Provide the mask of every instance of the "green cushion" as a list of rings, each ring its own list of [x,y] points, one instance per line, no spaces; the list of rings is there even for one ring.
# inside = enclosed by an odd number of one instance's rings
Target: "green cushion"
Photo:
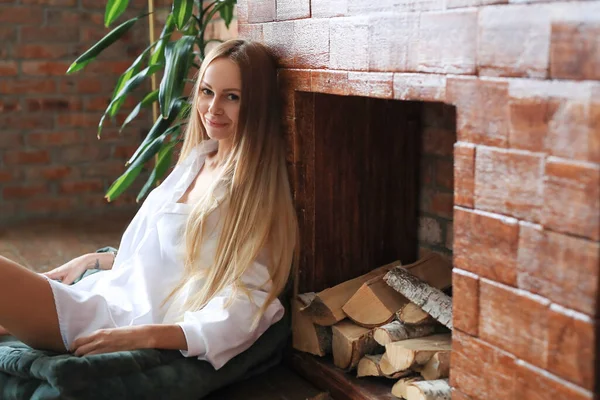
[[[249,349],[235,357],[217,372],[210,363],[193,358],[185,358],[177,351],[149,349],[79,357],[32,349],[8,336],[0,337],[0,400],[31,399],[35,400],[76,399],[94,400],[99,399],[123,400],[140,399],[200,399],[215,390],[264,371],[279,363],[290,332],[290,319],[287,311],[283,319],[269,328]]]

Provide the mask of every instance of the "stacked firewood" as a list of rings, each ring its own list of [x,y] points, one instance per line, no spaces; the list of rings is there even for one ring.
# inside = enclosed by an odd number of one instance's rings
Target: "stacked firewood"
[[[392,389],[392,394],[400,398],[416,400],[450,399],[450,388],[447,381],[450,361],[452,318],[452,299],[444,292],[451,288],[452,266],[445,258],[435,253],[430,253],[415,263],[403,267],[399,261],[378,268],[366,274],[317,293],[303,293],[293,300],[293,345],[295,349],[320,356],[333,354],[334,365],[347,371],[356,370],[358,377],[375,376],[398,380]]]

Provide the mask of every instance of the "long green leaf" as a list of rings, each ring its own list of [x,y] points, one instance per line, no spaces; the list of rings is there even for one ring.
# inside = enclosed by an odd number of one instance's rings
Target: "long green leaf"
[[[173,14],[175,17],[175,21],[179,30],[183,30],[184,27],[190,18],[192,14],[193,6],[193,0],[174,0],[173,7]]]
[[[180,122],[172,126],[169,126],[172,121],[166,120],[159,117],[151,130],[146,136],[142,142],[138,147],[132,156],[128,162],[127,160],[127,165],[132,165],[138,162],[142,156],[152,144],[155,140],[161,136],[166,136],[171,134],[180,128],[184,123]]]
[[[80,56],[71,64],[66,73],[69,74],[80,70],[96,57],[104,50],[115,42],[125,34],[135,23],[141,16],[139,16],[126,21],[112,30],[89,49]]]
[[[110,111],[114,105],[116,103],[126,96],[132,91],[140,85],[143,81],[146,78],[157,72],[163,66],[159,65],[150,65],[138,73],[127,81],[119,93],[112,99],[107,108],[99,123],[98,128],[98,135],[99,137],[102,127],[103,123],[107,115],[109,115]]]
[[[161,37],[157,40],[157,44],[150,58],[149,64],[160,64],[164,63],[165,57],[164,53],[165,51],[165,47],[168,42],[173,31],[174,31],[175,26],[173,14],[169,14],[166,21],[162,32],[161,33]]]
[[[162,118],[168,118],[173,104],[180,96],[183,90],[185,82],[192,60],[192,52],[195,38],[190,36],[184,36],[176,42],[168,44],[165,50],[166,64],[163,78],[159,88],[159,101]]]
[[[234,10],[234,4],[232,3],[225,3],[221,8],[220,6],[219,12],[221,17],[224,21],[227,29],[229,29],[229,26],[233,18]]]
[[[145,96],[143,100],[137,104],[127,117],[119,130],[121,131],[138,115],[142,108],[148,107],[153,103],[158,100],[158,88]]]
[[[161,135],[170,129],[172,130],[177,127],[182,125],[183,121],[177,124],[170,128],[169,127],[176,118],[184,102],[183,100],[179,99],[173,104],[173,110],[171,113],[170,117],[166,119],[162,118],[158,118],[155,122],[153,126],[144,139],[140,145],[131,157],[127,162],[127,164],[132,164],[135,160],[149,143],[150,143],[157,137]]]
[[[133,168],[129,168],[118,178],[111,185],[106,193],[105,197],[109,202],[115,199],[123,193],[131,184],[137,177],[140,173],[142,169],[142,165]]]
[[[156,164],[152,172],[147,181],[143,187],[140,191],[135,201],[138,202],[146,196],[151,189],[155,186],[156,182],[162,178],[168,169],[171,165],[173,152],[174,148],[179,141],[173,141],[163,146],[158,152]]]
[[[117,101],[113,102],[113,100],[117,98],[118,95],[122,90],[126,83],[130,81],[132,77],[139,73],[139,64],[137,64],[125,71],[119,78],[115,86],[111,101],[112,106],[108,110],[108,116],[114,117],[124,102],[126,97],[122,97]]]
[[[105,18],[104,22],[106,27],[110,26],[110,24],[116,20],[126,9],[128,5],[129,0],[108,0],[105,11]]]

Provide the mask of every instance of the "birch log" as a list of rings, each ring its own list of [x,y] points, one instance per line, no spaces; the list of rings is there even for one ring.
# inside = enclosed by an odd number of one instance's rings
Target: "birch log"
[[[389,271],[384,278],[387,284],[416,304],[438,321],[450,329],[453,329],[452,320],[452,299],[440,290],[431,286],[400,267],[398,267]]]
[[[364,327],[373,328],[390,322],[394,317],[396,312],[405,306],[410,301],[403,296],[388,285],[383,279],[384,273],[364,283],[342,308],[345,314],[354,322]]]
[[[427,362],[419,372],[425,380],[435,380],[449,377],[450,363],[450,352],[444,352],[439,352],[433,355],[431,359]]]
[[[294,299],[292,303],[292,343],[294,348],[298,350],[319,356],[323,356],[332,352],[332,335],[330,327],[325,327],[313,324],[312,320],[301,313],[300,310],[303,306],[300,300]]]
[[[343,312],[342,308],[361,286],[364,283],[375,277],[383,275],[394,267],[401,265],[399,260],[395,262],[385,265],[356,278],[347,281],[333,287],[324,290],[314,295],[307,304],[301,311],[305,315],[311,318],[314,323],[323,326],[330,326],[346,318],[346,314]],[[308,296],[306,298],[302,300],[308,300]]]
[[[408,325],[420,325],[435,324],[437,323],[433,317],[432,317],[420,307],[413,303],[409,302],[396,312],[396,318],[400,321]]]
[[[357,366],[357,377],[371,376],[375,376],[384,377],[392,379],[397,379],[413,373],[412,371],[402,371],[391,375],[387,375],[381,370],[380,365],[382,358],[383,354],[369,355],[367,354],[360,360]]]
[[[442,380],[420,381],[410,383],[406,389],[406,400],[451,400],[451,388],[447,379],[440,379]]]
[[[344,369],[351,369],[356,367],[361,358],[366,354],[375,353],[380,347],[372,337],[371,332],[368,328],[361,327],[348,320],[344,320],[332,326],[332,348],[334,364],[338,367]]]
[[[393,368],[393,372],[414,368],[425,365],[433,356],[436,352],[450,352],[451,348],[451,338],[450,334],[442,334],[438,335],[433,335],[421,338],[411,339],[386,344],[385,349],[385,358],[389,361]],[[388,375],[391,372],[385,371]]]
[[[419,376],[408,377],[402,378],[392,386],[391,394],[402,399],[406,399],[407,393],[406,395],[407,388],[411,383],[422,381],[422,378]]]
[[[374,329],[373,336],[376,342],[383,346],[389,343],[397,341],[421,337],[430,335],[434,333],[435,328],[433,325],[411,326],[406,325],[398,321],[393,321],[393,322],[386,324]]]

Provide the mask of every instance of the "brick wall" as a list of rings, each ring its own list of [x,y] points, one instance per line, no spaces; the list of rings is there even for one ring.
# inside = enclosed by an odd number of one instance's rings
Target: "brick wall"
[[[119,136],[117,123],[105,124],[100,142],[96,138],[96,127],[109,101],[118,77],[148,44],[147,19],[140,20],[128,34],[82,71],[70,76],[65,75],[66,69],[74,59],[109,31],[103,26],[105,2],[92,0],[4,0],[0,7],[0,225],[38,217],[60,217],[91,213],[122,212],[128,215],[136,209],[135,197],[144,182],[140,181],[113,203],[107,203],[103,197],[110,184],[124,171],[124,164],[151,125],[151,113],[143,109],[135,122]],[[223,21],[216,17],[207,31],[209,37],[229,37],[237,35],[234,21],[231,32],[226,30]],[[155,2],[157,36],[172,1],[161,0]],[[129,9],[121,21],[147,10],[147,0],[130,1]],[[120,123],[139,99],[139,95],[130,99],[117,119]]]
[[[75,58],[109,31],[103,27],[104,2],[81,0],[46,1],[42,0],[21,0],[0,3],[0,130],[0,223],[7,223],[40,216],[59,216],[132,210],[136,208],[133,192],[111,204],[104,202],[103,195],[113,181],[124,169],[124,163],[150,124],[149,114],[144,116],[121,136],[115,124],[105,125],[100,142],[96,138],[96,128],[102,113],[107,105],[118,76],[129,66],[136,54],[147,46],[147,23],[143,21],[122,41],[103,54],[83,71],[69,76],[65,76],[66,69]],[[132,3],[130,15],[138,14],[146,6],[142,0]],[[131,99],[124,111],[130,110],[135,101]]]
[[[422,112],[421,159],[421,176],[419,238],[421,252],[431,250],[451,258],[453,233],[452,223],[453,213],[453,147],[456,140],[456,115],[454,107],[441,103],[428,102],[423,104]]]
[[[600,218],[600,1],[574,2],[440,0],[367,2],[356,0],[240,0],[239,5],[239,35],[260,40],[274,47],[280,56],[286,104],[285,126],[292,137],[289,159],[293,169],[303,164],[303,154],[294,150],[303,138],[294,136],[295,114],[293,90],[445,103],[456,108],[456,139],[454,155],[453,261],[454,265],[454,325],[451,381],[456,399],[593,399],[598,391],[598,350]]]

